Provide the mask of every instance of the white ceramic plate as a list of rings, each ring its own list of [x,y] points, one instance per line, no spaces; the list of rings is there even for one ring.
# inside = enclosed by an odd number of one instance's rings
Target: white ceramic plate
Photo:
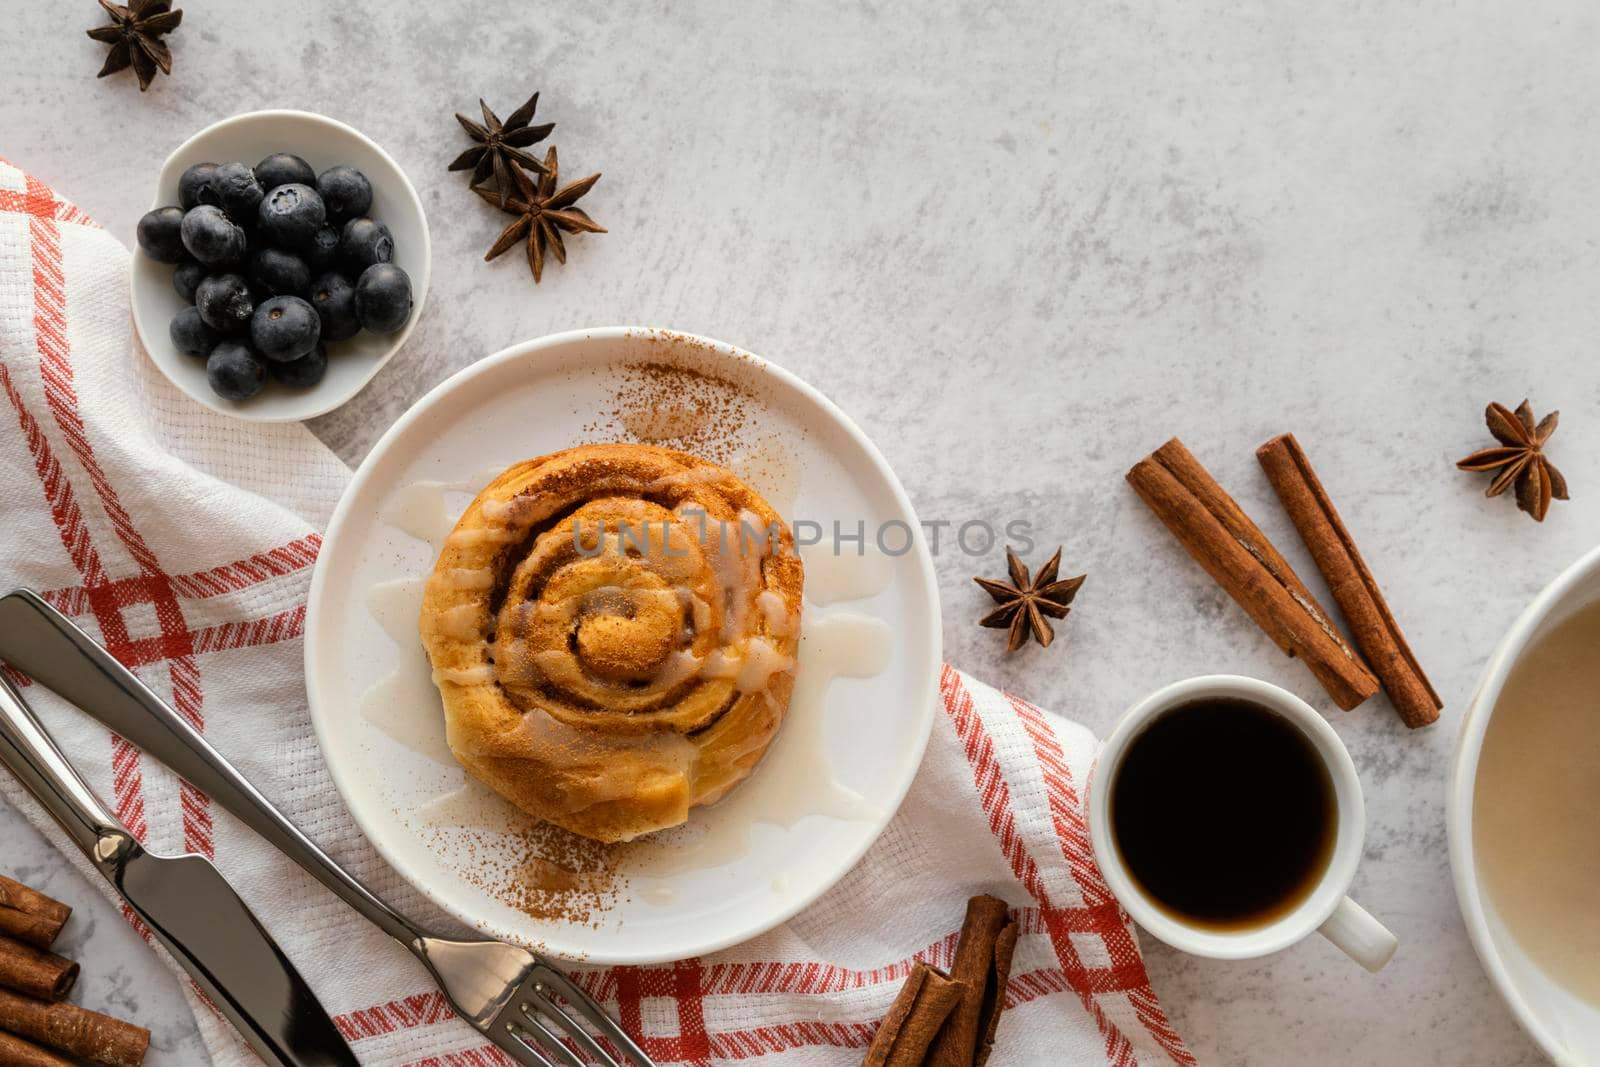
[[[348,340],[329,344],[329,368],[323,382],[309,389],[291,389],[273,382],[249,401],[235,402],[219,398],[207,384],[204,360],[177,352],[168,335],[171,318],[186,305],[172,286],[173,267],[149,259],[135,248],[130,276],[130,293],[135,329],[155,364],[175,386],[210,409],[251,421],[280,422],[307,419],[333,410],[358,393],[405,342],[423,312],[429,285],[431,254],[427,223],[419,196],[400,166],[378,145],[349,126],[318,114],[288,110],[265,110],[238,115],[205,128],[180,145],[163,164],[151,208],[178,203],[178,179],[192,163],[242,161],[252,166],[271,152],[286,151],[301,156],[318,172],[341,162],[364,172],[373,186],[373,203],[369,213],[389,227],[395,243],[394,263],[410,276],[414,306],[409,321],[397,332],[381,336],[363,332]]]
[[[1594,549],[1571,566],[1540,593],[1516,621],[1493,653],[1464,718],[1451,773],[1447,806],[1447,824],[1451,865],[1460,908],[1468,931],[1484,969],[1520,1024],[1555,1063],[1568,1067],[1600,1063],[1600,1010],[1554,982],[1523,952],[1494,909],[1494,902],[1481,887],[1472,838],[1475,778],[1485,734],[1504,683],[1524,651],[1537,638],[1581,607],[1600,599],[1600,548]]]
[[[753,400],[737,443],[788,469],[794,509],[767,493],[785,517],[875,527],[894,520],[919,530],[907,496],[881,456],[848,417],[812,388],[781,369],[719,342],[647,330],[607,328],[552,335],[493,355],[439,385],[391,427],[357,471],[331,522],[312,581],[306,629],[306,661],[311,714],[329,769],[350,811],[384,858],[409,881],[456,917],[494,936],[536,945],[564,957],[604,963],[667,961],[717,950],[768,930],[806,907],[853,866],[887,824],[912,782],[932,727],[940,656],[939,608],[931,559],[919,533],[908,553],[878,558],[881,591],[854,602],[806,608],[805,628],[841,609],[883,620],[889,632],[887,666],[871,678],[835,678],[818,707],[822,751],[836,781],[865,800],[851,819],[810,813],[789,824],[751,823],[748,850],[713,855],[714,862],[627,880],[603,909],[581,921],[531,917],[485,886],[472,865],[502,852],[512,834],[501,828],[442,829],[427,816],[467,781],[453,760],[432,758],[404,732],[376,725],[362,695],[400,665],[426,663],[403,615],[393,641],[367,606],[376,583],[427,576],[436,554],[430,545],[387,523],[418,482],[482,483],[486,472],[579,443],[631,438],[610,416],[639,361],[689,366],[744,387]],[[785,745],[797,728],[794,710],[755,776],[718,805],[695,811],[690,832],[736,814],[740,797],[785,758]],[[442,711],[435,693],[398,711],[442,738]],[[465,490],[450,496],[452,521],[473,495]],[[745,474],[740,456],[710,456]],[[803,646],[798,669],[804,683],[809,655]]]

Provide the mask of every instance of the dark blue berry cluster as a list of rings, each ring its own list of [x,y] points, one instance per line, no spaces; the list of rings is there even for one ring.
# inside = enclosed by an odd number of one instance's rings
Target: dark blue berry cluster
[[[278,151],[251,167],[239,162],[194,164],[179,179],[179,205],[158,208],[141,217],[136,234],[142,252],[156,261],[175,265],[173,287],[188,304],[169,325],[172,342],[179,351],[205,360],[211,388],[224,399],[246,400],[263,390],[269,378],[298,389],[320,383],[328,365],[327,343],[349,339],[364,329],[381,335],[401,329],[412,312],[410,277],[392,262],[394,246],[388,227],[368,215],[372,200],[371,182],[357,169],[339,164],[318,174],[303,158]]]

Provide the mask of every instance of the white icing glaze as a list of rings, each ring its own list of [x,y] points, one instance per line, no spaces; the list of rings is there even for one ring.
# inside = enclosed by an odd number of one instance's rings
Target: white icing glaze
[[[397,663],[393,670],[368,687],[359,697],[358,706],[362,719],[401,745],[442,765],[456,765],[446,742],[442,704],[438,692],[431,681],[428,661],[417,635],[416,623],[423,594],[423,582],[419,579],[400,579],[377,584],[368,591],[367,606],[373,617],[396,644]]]
[[[860,555],[844,551],[842,547],[837,552],[826,542],[801,550],[805,571],[804,597],[808,602],[821,605],[873,597],[887,589],[893,578],[893,559],[869,545]]]
[[[507,500],[490,499],[482,501],[479,505],[479,513],[486,521],[494,523],[524,523],[539,509],[535,498],[518,496]]]
[[[743,659],[738,653],[719,646],[711,652],[703,661],[700,672],[702,677],[713,679],[736,678],[741,670]]]
[[[666,885],[655,885],[647,887],[639,894],[641,899],[650,904],[657,906],[669,906],[677,900],[677,893],[674,887]]]
[[[663,690],[670,690],[699,674],[702,663],[701,658],[685,650],[678,650],[671,655],[658,673],[651,680],[651,686]]]
[[[742,693],[760,692],[768,689],[772,676],[794,668],[794,660],[780,653],[770,642],[760,637],[753,637],[731,648],[720,647],[712,651],[701,664],[700,676],[712,679],[735,679],[735,689]]]
[[[481,783],[469,777],[459,788],[426,801],[416,809],[416,814],[426,826],[469,828],[512,834],[527,818],[519,810]]]
[[[474,591],[488,589],[493,586],[495,578],[493,571],[488,568],[452,568],[433,580],[441,582],[445,588],[461,591]]]
[[[760,637],[753,637],[744,643],[745,655],[735,680],[735,686],[740,693],[764,692],[769,688],[771,679],[775,675],[793,669],[794,659],[779,653],[771,643]]]
[[[475,603],[470,602],[456,605],[430,616],[423,622],[423,626],[434,633],[460,640],[468,641],[483,637],[486,632],[481,620],[480,607]]]
[[[446,493],[462,487],[454,483],[431,481],[420,481],[402,487],[391,494],[380,511],[380,517],[383,522],[411,536],[437,546],[442,543],[456,522],[446,503]]]
[[[493,665],[485,663],[465,668],[435,668],[432,672],[432,677],[435,683],[446,682],[459,685],[471,685],[487,683],[495,679],[495,670]]]
[[[474,494],[498,476],[504,468],[496,467],[453,481],[419,481],[405,485],[394,491],[384,502],[380,511],[380,518],[385,524],[439,548],[451,530],[464,505],[452,506],[448,498],[452,494]]]
[[[790,612],[785,597],[773,590],[767,589],[761,591],[757,598],[757,605],[760,609],[765,620],[768,633],[780,637],[792,635],[798,627],[798,614]]]
[[[518,540],[523,536],[520,530],[508,527],[472,527],[452,531],[445,540],[446,546],[470,546],[484,544],[504,544]]]

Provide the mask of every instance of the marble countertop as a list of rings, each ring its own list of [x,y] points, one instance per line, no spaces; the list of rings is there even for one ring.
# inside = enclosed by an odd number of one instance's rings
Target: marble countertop
[[[431,219],[435,273],[426,313],[408,346],[358,399],[311,428],[351,464],[407,405],[451,372],[510,343],[565,328],[620,323],[666,326],[725,339],[783,364],[831,395],[885,451],[925,520],[1031,522],[1039,560],[1059,541],[1069,572],[1090,575],[1055,647],[1003,654],[1003,635],[974,626],[987,601],[969,577],[1003,572],[999,555],[938,557],[947,659],[1104,732],[1123,708],[1159,683],[1212,670],[1250,673],[1287,686],[1325,711],[1351,749],[1368,794],[1368,845],[1352,892],[1401,937],[1394,963],[1371,977],[1316,938],[1269,959],[1229,964],[1186,957],[1145,938],[1152,983],[1204,1064],[1523,1064],[1540,1060],[1485,981],[1457,913],[1444,844],[1443,788],[1461,713],[1487,655],[1524,602],[1600,535],[1600,214],[1594,210],[1600,83],[1590,75],[1600,13],[1582,0],[1530,6],[1477,0],[1399,5],[1073,4],[510,5],[492,18],[453,4],[195,4],[172,39],[176,72],[140,96],[130,75],[95,81],[103,49],[83,36],[99,10],[5,0],[0,19],[14,62],[0,64],[0,151],[129,239],[161,160],[195,128],[260,107],[307,107],[350,122],[389,148],[416,183]],[[1439,725],[1409,733],[1382,698],[1344,714],[1191,563],[1121,481],[1130,464],[1178,433],[1321,592],[1322,586],[1254,461],[1256,444],[1292,429],[1309,451],[1448,706]],[[443,167],[465,144],[451,115],[485,96],[504,116],[536,87],[569,174],[605,173],[584,204],[611,233],[571,240],[571,258],[535,288],[519,255],[481,263],[502,222]],[[11,809],[0,808],[4,866],[80,907],[67,949],[111,962],[84,975],[83,999],[153,1027],[158,1065],[204,1059],[176,985],[120,919]],[[1524,398],[1565,415],[1551,449],[1576,496],[1538,526],[1451,463],[1484,443],[1483,404]]]

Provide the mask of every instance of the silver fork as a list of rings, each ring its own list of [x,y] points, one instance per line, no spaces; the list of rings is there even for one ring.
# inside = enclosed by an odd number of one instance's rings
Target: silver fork
[[[437,936],[398,913],[330,859],[262,795],[191,726],[76,625],[31,591],[19,590],[0,598],[0,658],[33,677],[138,747],[163,762],[282,851],[345,902],[414,954],[427,968],[457,1013],[524,1067],[586,1067],[580,1052],[601,1067],[623,1067],[596,1039],[607,1041],[635,1067],[656,1067],[603,1008],[540,955],[514,945],[487,939],[454,939]]]

